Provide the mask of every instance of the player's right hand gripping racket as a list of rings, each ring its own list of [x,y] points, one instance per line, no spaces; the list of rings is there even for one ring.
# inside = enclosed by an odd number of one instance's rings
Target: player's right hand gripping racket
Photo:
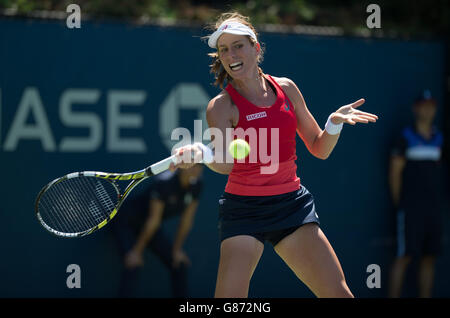
[[[168,169],[171,163],[175,161],[175,154],[142,170],[128,173],[110,173],[90,171],[71,173],[54,180],[41,189],[35,203],[35,210],[38,220],[44,228],[53,234],[63,237],[82,237],[90,234],[106,225],[117,213],[120,207],[132,189],[145,179],[149,177],[160,173]],[[120,180],[131,180],[122,193],[117,181]]]

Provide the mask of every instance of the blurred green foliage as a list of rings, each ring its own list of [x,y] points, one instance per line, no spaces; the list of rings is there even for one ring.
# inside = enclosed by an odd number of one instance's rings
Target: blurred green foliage
[[[64,11],[68,4],[73,3],[80,5],[83,13],[87,13],[91,18],[140,19],[156,19],[161,18],[174,21],[179,20],[201,22],[210,22],[220,13],[225,11],[236,10],[251,17],[253,24],[267,24],[329,26],[337,26],[348,32],[366,29],[367,7],[370,3],[377,3],[381,8],[382,29],[385,34],[409,36],[422,35],[447,35],[450,28],[450,6],[448,0],[421,1],[417,0],[374,0],[370,1],[358,0],[253,0],[227,1],[197,0],[63,0],[0,0],[0,10],[10,9],[19,15],[26,15],[34,11]]]

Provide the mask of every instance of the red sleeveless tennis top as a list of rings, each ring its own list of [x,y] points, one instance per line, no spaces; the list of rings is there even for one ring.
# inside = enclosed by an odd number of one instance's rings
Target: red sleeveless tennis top
[[[297,176],[296,153],[296,131],[297,125],[296,116],[290,100],[275,80],[269,75],[263,74],[265,78],[276,92],[277,97],[274,105],[261,107],[253,104],[238,93],[230,83],[225,88],[232,100],[239,110],[239,121],[233,132],[232,140],[237,138],[244,139],[249,143],[251,150],[246,159],[234,160],[234,165],[225,188],[225,192],[238,195],[253,196],[265,196],[282,194],[300,189],[300,180]]]

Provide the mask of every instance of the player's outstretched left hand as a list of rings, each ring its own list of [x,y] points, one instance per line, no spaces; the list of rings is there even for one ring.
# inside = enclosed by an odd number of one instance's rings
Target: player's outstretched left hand
[[[375,122],[378,120],[378,116],[374,114],[369,113],[356,109],[360,106],[365,103],[365,99],[360,99],[355,102],[341,107],[335,112],[331,114],[330,119],[334,124],[346,123],[349,124],[354,125],[357,123],[364,123]]]

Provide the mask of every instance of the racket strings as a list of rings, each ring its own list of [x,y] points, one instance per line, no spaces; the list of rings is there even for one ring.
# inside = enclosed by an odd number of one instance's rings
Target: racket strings
[[[66,179],[53,185],[44,192],[39,201],[39,213],[43,221],[51,228],[57,231],[67,233],[74,233],[83,232],[92,229],[108,217],[117,204],[118,198],[118,189],[110,182],[100,178],[81,176],[78,177]]]
[[[98,182],[96,186],[96,198],[98,199],[102,206],[106,207],[106,211],[112,211],[114,208],[116,204],[111,198],[102,183]],[[102,219],[106,219],[104,218],[108,216],[104,214],[104,210],[99,210],[97,216],[102,217]]]

